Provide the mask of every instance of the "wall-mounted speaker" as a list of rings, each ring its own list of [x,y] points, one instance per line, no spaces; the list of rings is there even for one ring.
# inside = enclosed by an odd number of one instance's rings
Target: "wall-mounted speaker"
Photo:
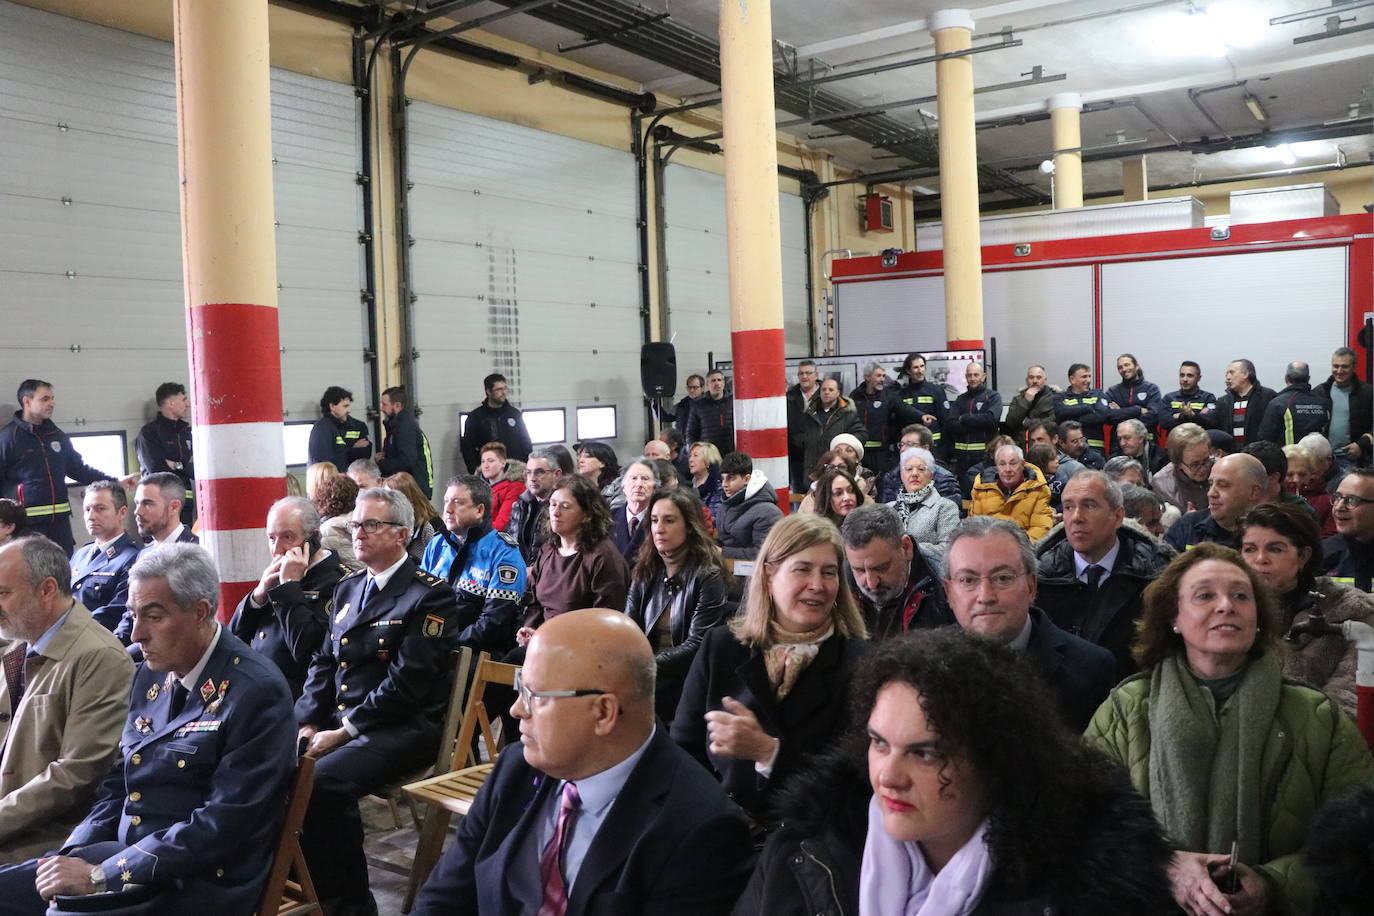
[[[677,372],[675,349],[672,343],[664,342],[651,342],[643,345],[641,353],[641,377],[643,392],[647,398],[671,398],[675,396]]]

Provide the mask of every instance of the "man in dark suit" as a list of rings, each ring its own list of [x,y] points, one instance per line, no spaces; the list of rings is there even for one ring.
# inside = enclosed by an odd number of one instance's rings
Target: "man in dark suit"
[[[1023,530],[1012,522],[987,516],[973,516],[961,522],[951,535],[944,559],[945,590],[960,627],[1024,651],[1058,697],[1065,724],[1081,733],[1116,682],[1114,659],[1109,651],[1061,630],[1033,603],[1037,588],[1035,552]]]
[[[654,656],[645,636],[621,611],[594,609],[568,612],[550,620],[533,636],[517,686],[519,695],[510,712],[520,720],[521,743],[506,749],[459,827],[456,839],[419,895],[412,916],[554,912],[568,916],[629,913],[694,916],[729,912],[749,876],[754,858],[745,821],[708,773],[675,745],[654,720]]]
[[[637,459],[627,464],[622,473],[622,494],[625,501],[624,505],[612,508],[613,523],[611,533],[611,538],[631,568],[648,533],[649,523],[648,510],[650,498],[660,482],[653,466],[646,459]]]
[[[355,555],[366,568],[340,580],[326,609],[329,630],[310,666],[303,694],[294,706],[300,737],[309,740],[307,755],[318,759],[313,790],[302,833],[302,848],[319,895],[332,916],[377,913],[370,894],[358,798],[417,772],[435,760],[451,681],[450,653],[456,646],[457,612],[453,590],[445,581],[417,567],[406,552],[414,522],[412,506],[402,492],[371,487],[359,493],[350,524]]]
[[[98,792],[94,806],[54,856],[0,870],[0,913],[41,915],[51,897],[120,892],[91,903],[93,908],[143,914],[199,913],[247,916],[256,910],[285,812],[285,795],[297,759],[288,688],[280,672],[216,622],[219,581],[209,554],[197,545],[172,544],[143,554],[130,572],[130,608],[144,661],[136,671],[118,756]]]

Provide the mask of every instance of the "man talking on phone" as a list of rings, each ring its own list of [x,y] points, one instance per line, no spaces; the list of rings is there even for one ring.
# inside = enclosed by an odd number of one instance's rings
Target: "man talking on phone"
[[[270,660],[281,670],[291,689],[293,701],[300,697],[313,653],[320,648],[327,626],[325,609],[338,582],[348,571],[336,554],[320,546],[320,516],[311,502],[302,497],[286,497],[275,502],[268,513],[266,531],[272,558],[253,591],[241,601],[230,623],[231,632]]]

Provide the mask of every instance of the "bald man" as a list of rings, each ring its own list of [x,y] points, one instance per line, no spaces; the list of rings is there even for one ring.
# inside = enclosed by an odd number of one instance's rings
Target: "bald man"
[[[745,821],[714,779],[654,724],[655,657],[644,634],[621,611],[590,609],[566,613],[546,622],[530,641],[511,713],[519,721],[521,742],[506,749],[459,827],[456,839],[420,893],[412,916],[555,912],[575,916],[618,913],[697,914],[729,913],[752,870],[753,852]]]
[[[1240,547],[1240,522],[1249,510],[1263,501],[1268,480],[1264,465],[1252,455],[1242,453],[1222,457],[1212,465],[1208,488],[1208,508],[1187,513],[1165,532],[1165,541],[1181,552],[1203,542],[1212,542],[1236,549]]]

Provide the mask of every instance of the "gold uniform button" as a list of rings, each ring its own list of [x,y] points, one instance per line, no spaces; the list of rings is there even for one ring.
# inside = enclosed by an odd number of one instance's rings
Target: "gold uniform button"
[[[348,637],[344,637],[340,639],[340,644],[343,645],[347,645],[348,643]]]
[[[237,666],[240,662],[240,658],[238,657],[234,657],[233,660],[233,664]]]
[[[345,660],[339,662],[339,664],[341,669],[346,669],[349,667],[349,663]]]
[[[345,704],[338,704],[338,710],[342,711],[346,709],[346,708]]]
[[[378,644],[380,645],[384,645],[385,643],[385,638],[379,638]]]
[[[141,756],[136,753],[131,756],[130,761],[133,765],[137,765],[141,763]]]
[[[136,815],[135,815],[130,818],[130,823],[134,826],[139,826],[141,823],[141,817]]]
[[[141,800],[141,793],[136,791],[130,793],[129,798],[130,802],[137,802]]]
[[[217,868],[215,873],[217,877],[224,877],[224,868]]]
[[[265,631],[259,631],[258,636],[258,640],[265,639],[266,634]]]
[[[177,767],[180,769],[186,767],[186,761],[183,759],[177,759]]]

